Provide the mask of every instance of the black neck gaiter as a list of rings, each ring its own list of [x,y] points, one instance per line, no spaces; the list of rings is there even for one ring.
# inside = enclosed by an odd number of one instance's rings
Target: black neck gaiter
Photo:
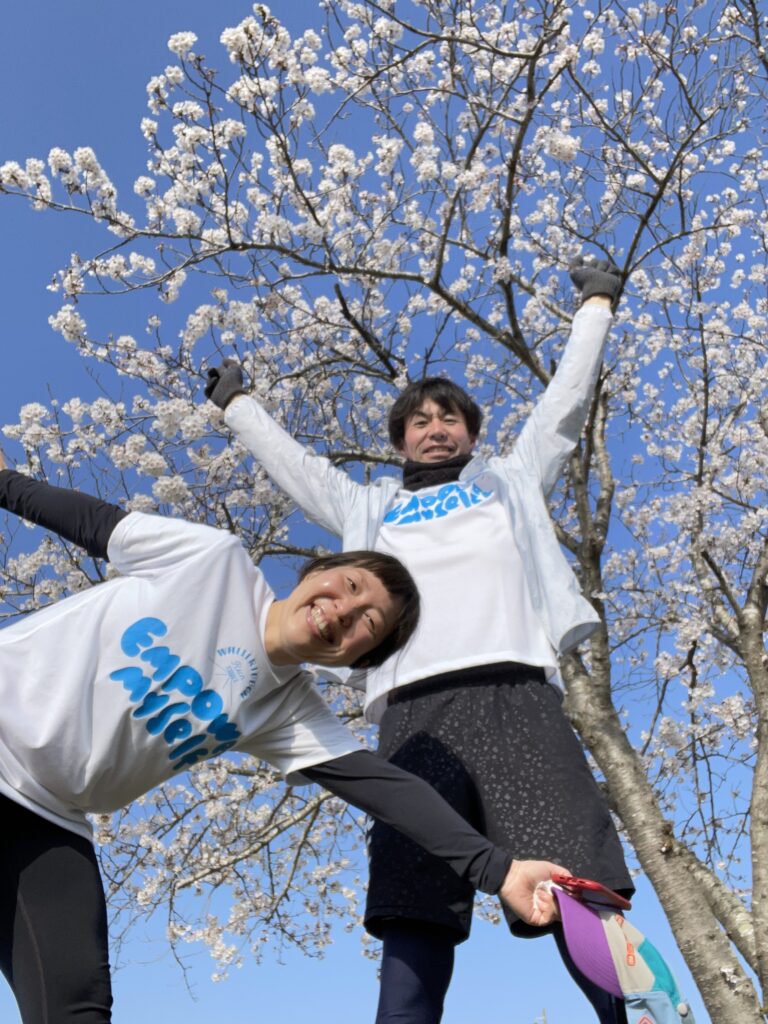
[[[413,491],[458,480],[461,471],[469,462],[473,456],[469,453],[436,463],[428,463],[406,460],[403,466],[403,485],[406,490]]]

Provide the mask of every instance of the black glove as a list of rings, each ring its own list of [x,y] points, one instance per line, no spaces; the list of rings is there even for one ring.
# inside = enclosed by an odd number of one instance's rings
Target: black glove
[[[204,389],[205,396],[224,411],[231,400],[236,395],[246,393],[242,369],[239,363],[233,359],[227,357],[219,367],[208,369],[207,374],[208,379]]]
[[[593,296],[598,295],[606,296],[613,301],[617,296],[622,283],[621,270],[609,259],[586,262],[583,257],[578,257],[570,264],[569,271],[572,282],[581,292],[582,302]]]

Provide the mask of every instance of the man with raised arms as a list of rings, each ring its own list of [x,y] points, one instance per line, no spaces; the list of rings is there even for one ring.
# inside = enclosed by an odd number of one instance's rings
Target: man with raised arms
[[[610,260],[589,264],[579,260],[570,271],[582,300],[556,373],[524,425],[510,454],[486,459],[473,455],[483,412],[465,391],[441,377],[415,381],[394,402],[389,419],[390,440],[404,460],[402,480],[388,475],[365,487],[296,442],[245,391],[240,367],[231,360],[210,371],[206,394],[224,411],[227,425],[309,517],[343,538],[344,550],[365,547],[399,557],[412,573],[423,596],[423,616],[414,637],[397,658],[365,674],[365,706],[368,719],[380,725],[380,754],[432,783],[465,818],[516,856],[562,860],[576,873],[630,894],[633,888],[610,815],[563,710],[557,659],[595,630],[599,615],[585,598],[559,546],[546,502],[578,441],[594,391],[621,277]],[[417,846],[382,823],[374,823],[369,839],[370,875],[365,926],[384,942],[377,1024],[438,1024],[451,975],[455,945],[469,935],[473,898],[472,889]],[[588,980],[573,964],[558,927],[554,930],[560,953],[604,1024],[622,1021],[623,1006]],[[528,924],[506,911],[512,933],[529,934]]]

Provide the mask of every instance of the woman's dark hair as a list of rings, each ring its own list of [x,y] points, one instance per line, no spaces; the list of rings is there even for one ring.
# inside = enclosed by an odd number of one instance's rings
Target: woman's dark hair
[[[417,627],[420,614],[420,599],[418,589],[412,575],[399,560],[389,555],[368,550],[360,550],[316,557],[306,562],[300,569],[298,578],[300,582],[312,573],[338,568],[353,567],[369,570],[380,581],[391,596],[402,601],[402,607],[392,631],[375,647],[360,658],[350,667],[355,668],[377,667],[408,642]]]
[[[481,409],[466,391],[448,379],[440,377],[431,377],[410,383],[399,395],[390,411],[388,421],[390,442],[398,450],[402,449],[408,419],[418,411],[427,400],[432,400],[445,412],[460,413],[463,417],[470,437],[474,439],[479,435],[483,416]]]

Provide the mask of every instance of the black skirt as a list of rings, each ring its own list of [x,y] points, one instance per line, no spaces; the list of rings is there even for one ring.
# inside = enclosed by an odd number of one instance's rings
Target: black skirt
[[[562,864],[574,875],[591,878],[630,895],[633,888],[613,821],[578,740],[563,711],[561,695],[536,667],[507,663],[440,675],[393,691],[381,724],[379,754],[428,781],[476,828],[517,859],[543,859]],[[368,931],[379,937],[387,919],[413,919],[446,927],[461,941],[469,935],[474,893],[449,867],[388,826],[374,823],[369,832],[370,879],[365,921]],[[539,935],[543,930],[529,927],[504,909],[510,927],[516,935]]]

